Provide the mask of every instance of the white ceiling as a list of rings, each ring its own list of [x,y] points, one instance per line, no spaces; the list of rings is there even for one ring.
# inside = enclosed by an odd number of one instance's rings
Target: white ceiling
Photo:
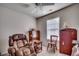
[[[38,7],[34,5],[36,4],[33,3],[1,3],[0,6],[8,8],[21,13],[30,15],[31,16],[36,17],[40,17],[50,13],[58,10],[67,6],[71,5],[71,3],[55,3],[54,5],[44,6],[38,6]]]

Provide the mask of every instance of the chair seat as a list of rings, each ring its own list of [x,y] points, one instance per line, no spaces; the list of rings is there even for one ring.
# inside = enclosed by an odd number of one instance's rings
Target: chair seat
[[[55,44],[55,42],[48,42],[48,44]]]
[[[42,41],[38,40],[33,40],[33,42],[34,42],[38,43]]]
[[[23,47],[19,49],[22,50],[23,54],[26,56],[31,54],[30,48],[26,47]]]

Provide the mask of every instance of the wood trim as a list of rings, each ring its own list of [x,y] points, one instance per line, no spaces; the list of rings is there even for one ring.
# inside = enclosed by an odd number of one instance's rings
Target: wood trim
[[[74,3],[70,5],[58,10],[53,12],[40,17],[37,17],[36,20],[38,20],[39,19],[47,16],[57,12],[67,8],[76,4],[77,3]]]

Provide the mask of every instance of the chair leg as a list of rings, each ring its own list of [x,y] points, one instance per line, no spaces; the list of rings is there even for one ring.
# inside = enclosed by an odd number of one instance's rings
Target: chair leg
[[[53,51],[55,54],[55,47],[53,47]]]
[[[49,42],[47,46],[47,52],[49,47]]]
[[[42,42],[41,44],[41,51],[42,49]]]

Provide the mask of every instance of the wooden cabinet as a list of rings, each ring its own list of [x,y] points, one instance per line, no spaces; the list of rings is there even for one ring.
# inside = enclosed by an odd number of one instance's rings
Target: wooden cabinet
[[[72,45],[73,47],[72,40],[77,40],[77,33],[76,29],[68,28],[60,30],[60,53],[65,53],[63,54],[71,55],[72,51]]]
[[[33,39],[40,40],[40,31],[38,30],[33,30],[29,31],[29,41],[32,41]]]

